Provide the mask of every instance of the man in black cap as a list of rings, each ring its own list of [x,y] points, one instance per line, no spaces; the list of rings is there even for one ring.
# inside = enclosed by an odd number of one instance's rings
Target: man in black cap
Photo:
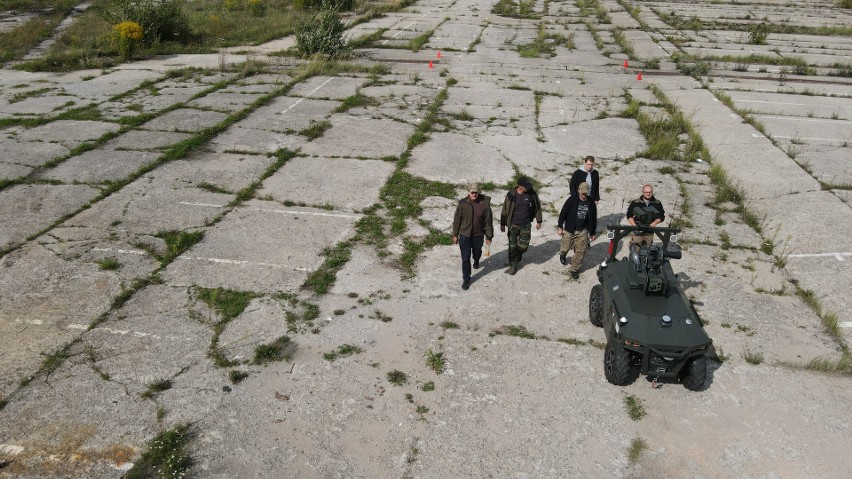
[[[537,223],[536,229],[540,229],[542,225],[542,217],[540,200],[527,177],[520,177],[515,188],[507,193],[501,213],[501,232],[505,232],[508,226],[508,245],[509,267],[507,271],[511,276],[515,274],[523,254],[528,248],[531,237],[531,224],[534,217]]]
[[[574,252],[571,267],[571,274],[574,279],[579,279],[579,271],[589,243],[596,238],[596,222],[597,214],[595,202],[590,198],[588,184],[582,181],[578,186],[578,195],[572,194],[564,203],[559,216],[557,234],[562,236],[559,258],[561,264],[566,265],[568,252],[573,248]]]
[[[483,243],[490,244],[493,237],[493,219],[490,201],[490,197],[481,194],[480,189],[477,183],[470,183],[468,187],[469,195],[459,201],[455,214],[452,229],[453,243],[459,245],[461,252],[463,280],[462,289],[466,290],[470,287],[471,269],[471,255],[473,258],[473,268],[478,269],[481,256]]]

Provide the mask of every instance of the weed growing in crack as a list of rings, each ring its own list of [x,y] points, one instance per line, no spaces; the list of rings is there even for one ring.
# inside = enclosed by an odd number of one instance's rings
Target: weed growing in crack
[[[192,464],[192,460],[188,455],[186,449],[192,437],[188,424],[182,424],[159,434],[147,443],[148,449],[126,474],[126,479],[145,479],[154,477],[161,478],[182,478],[187,474]]]
[[[168,379],[162,379],[149,384],[148,388],[141,395],[142,398],[149,399],[153,399],[162,392],[172,388],[172,381]]]
[[[511,336],[523,338],[528,339],[536,339],[537,337],[535,334],[527,330],[525,326],[521,325],[508,325],[493,331],[491,335],[500,335],[505,334]]]
[[[188,232],[186,231],[167,231],[158,233],[155,236],[164,240],[166,244],[166,250],[159,258],[162,266],[165,266],[172,262],[175,258],[202,240],[204,235],[203,231]]]

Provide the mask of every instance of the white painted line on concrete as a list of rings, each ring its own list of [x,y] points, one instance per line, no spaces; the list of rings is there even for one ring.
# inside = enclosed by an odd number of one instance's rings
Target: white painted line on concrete
[[[298,100],[293,104],[286,109],[280,112],[279,114],[285,114],[302,102],[304,99],[308,98],[313,94],[322,88],[336,77],[331,77],[324,82],[306,95]]]
[[[339,218],[356,219],[360,219],[361,215],[341,213],[335,213],[313,212],[306,211],[284,210],[259,208],[250,210],[254,210],[269,213],[286,214],[290,214],[314,216],[334,217]]]
[[[824,253],[802,254],[791,254],[787,257],[796,258],[819,257],[833,257],[840,261],[845,261],[844,257],[852,257],[852,252],[835,252],[831,253]]]
[[[279,268],[287,268],[288,266],[279,264],[256,262],[242,260],[226,259],[222,258],[202,257],[184,256],[180,256],[176,259],[187,260],[194,260],[225,264],[242,265],[246,265],[263,266]]]
[[[395,34],[390,38],[383,41],[382,44],[387,44],[390,40],[395,38],[403,32],[408,30],[412,25],[416,24],[416,20],[410,23],[404,27]],[[418,20],[424,18],[432,13],[432,10],[429,10],[429,11],[423,14]]]
[[[92,248],[93,251],[106,252],[112,252],[122,254],[147,255],[148,253],[138,250],[117,249],[109,248]]]
[[[383,45],[387,44],[389,41],[395,38],[403,32],[408,30],[410,27],[416,23],[416,21],[413,21],[407,25],[400,30],[395,34],[390,37],[392,38],[387,39],[382,42]]]
[[[825,105],[809,104],[802,103],[782,102],[771,101],[753,100],[735,100],[736,103],[757,103],[779,105],[804,106],[814,106],[821,107]]]
[[[836,122],[841,120],[826,119],[806,118],[798,117],[794,116],[792,117],[788,116],[774,115],[755,115],[753,116],[764,118],[772,118],[782,120],[798,121],[811,122]]]
[[[97,327],[92,330],[95,331],[100,331],[115,335],[125,336],[126,335],[131,335],[136,338],[150,338],[154,340],[169,339],[183,341],[194,341],[197,339],[186,337],[164,336],[136,331],[114,329],[106,327]],[[81,325],[73,325],[77,327]]]
[[[806,137],[801,137],[797,136],[793,137],[776,135],[775,138],[802,140],[826,141],[832,141],[843,142],[848,140],[833,138]]]
[[[179,202],[179,204],[189,206],[211,207],[220,208],[224,207],[226,205],[212,204],[205,203],[183,202]]]
[[[846,321],[848,322],[843,322],[839,323],[839,326],[842,328],[852,328],[852,322]]]
[[[43,325],[45,321],[39,320],[27,320],[15,319],[15,323],[22,323],[30,325]]]
[[[17,445],[7,444],[0,444],[0,452],[12,455],[18,455],[23,452],[25,448],[21,446]]]

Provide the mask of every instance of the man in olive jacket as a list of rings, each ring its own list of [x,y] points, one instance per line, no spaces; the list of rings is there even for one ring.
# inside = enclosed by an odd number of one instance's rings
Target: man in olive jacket
[[[542,223],[541,203],[529,180],[525,177],[520,177],[515,188],[508,192],[505,198],[501,214],[501,232],[505,232],[508,226],[508,245],[509,267],[507,271],[510,275],[514,275],[522,258],[523,253],[527,250],[531,239],[531,224],[534,218],[537,222],[536,229],[541,229]]]
[[[482,251],[483,242],[490,245],[493,237],[493,219],[489,196],[481,195],[479,185],[472,182],[468,187],[469,195],[459,201],[455,214],[452,229],[453,243],[459,245],[461,251],[463,280],[462,289],[466,290],[470,287],[471,269],[471,255],[473,259],[473,268],[478,269]]]

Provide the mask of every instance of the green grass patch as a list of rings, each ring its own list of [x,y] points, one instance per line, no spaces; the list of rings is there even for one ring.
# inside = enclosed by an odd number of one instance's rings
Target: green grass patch
[[[331,122],[327,120],[319,121],[311,120],[310,125],[306,128],[298,132],[310,141],[315,140],[325,134],[326,131],[331,128]]]
[[[192,436],[189,431],[189,424],[182,424],[159,434],[147,443],[148,449],[125,475],[126,479],[173,478],[185,477],[192,465],[192,461],[186,450]]]
[[[213,289],[196,287],[195,291],[197,298],[207,304],[210,309],[219,315],[219,320],[211,320],[214,332],[207,354],[213,359],[215,364],[220,367],[228,367],[236,364],[228,360],[218,348],[218,341],[228,322],[239,316],[256,295],[254,293],[218,288]]]
[[[491,333],[494,335],[505,335],[523,338],[526,339],[536,339],[537,337],[535,334],[527,330],[525,326],[521,325],[508,325],[495,330]]]
[[[117,270],[121,266],[119,262],[116,258],[110,257],[97,261],[98,266],[103,270]]]
[[[764,356],[762,352],[758,351],[753,351],[748,347],[746,347],[743,352],[743,357],[747,363],[754,365],[758,365],[764,362]]]
[[[229,373],[229,378],[233,384],[237,384],[248,378],[249,374],[250,373],[242,371],[236,370],[230,370]]]
[[[202,240],[204,236],[204,231],[198,231],[191,232],[185,231],[173,231],[158,232],[155,236],[164,240],[166,244],[165,252],[159,258],[160,262],[163,267],[171,263],[175,258],[183,253]]]
[[[392,370],[386,374],[387,380],[392,384],[396,386],[403,386],[407,384],[408,378],[407,374],[401,371],[397,370]]]
[[[434,382],[430,381],[426,383],[421,387],[421,391],[427,392],[431,392],[435,390],[435,386]]]
[[[303,289],[309,290],[319,294],[326,294],[336,281],[336,273],[349,261],[351,254],[351,242],[345,241],[331,248],[325,248],[321,254],[326,258],[323,263],[318,269],[311,273],[302,286]]]
[[[323,358],[328,361],[332,362],[339,358],[348,357],[357,354],[362,353],[363,349],[357,346],[349,344],[344,344],[339,346],[335,351],[328,352],[323,354]]]
[[[342,103],[338,107],[334,112],[342,113],[354,108],[373,106],[378,104],[377,100],[371,97],[366,96],[359,93],[357,93],[344,99]]]
[[[255,349],[253,361],[253,364],[259,365],[271,362],[283,360],[288,361],[292,358],[292,352],[294,348],[294,344],[289,337],[285,335],[278,338],[271,343],[258,345]]]
[[[852,358],[847,350],[838,358],[831,358],[824,356],[815,358],[809,361],[804,367],[809,370],[822,372],[844,374],[842,375],[852,376]]]
[[[446,330],[447,329],[458,329],[459,327],[460,326],[456,323],[451,321],[445,321],[441,323],[440,322],[440,326]]]
[[[632,465],[636,464],[641,458],[644,452],[648,447],[646,442],[642,438],[638,438],[633,439],[627,453],[629,463]]]
[[[630,418],[634,421],[638,421],[642,419],[647,413],[642,403],[641,399],[633,395],[627,395],[624,399],[625,410]]]

